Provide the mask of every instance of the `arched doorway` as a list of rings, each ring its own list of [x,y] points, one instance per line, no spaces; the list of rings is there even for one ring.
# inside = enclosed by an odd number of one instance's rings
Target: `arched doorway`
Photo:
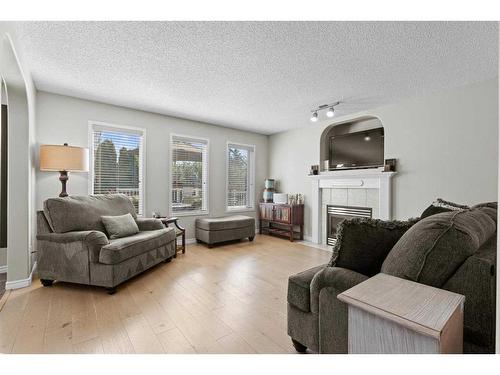
[[[5,82],[1,76],[0,79],[0,101],[1,105],[0,110],[0,300],[5,291],[5,286],[7,278],[7,204],[7,140],[8,136],[7,132],[8,126],[8,108],[6,87]]]
[[[30,253],[31,226],[30,203],[31,186],[30,173],[32,166],[32,159],[30,147],[30,117],[28,101],[27,85],[13,44],[9,34],[4,34],[1,39],[0,50],[0,76],[3,82],[3,95],[6,106],[7,127],[6,134],[6,154],[2,161],[5,161],[6,178],[5,209],[2,205],[2,213],[6,219],[7,269],[6,289],[13,289],[28,286],[31,282],[31,273],[32,267]]]

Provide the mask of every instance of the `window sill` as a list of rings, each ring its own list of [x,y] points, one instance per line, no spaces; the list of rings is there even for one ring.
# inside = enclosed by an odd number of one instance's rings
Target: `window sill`
[[[170,216],[181,217],[198,216],[209,215],[209,212],[207,211],[192,211],[190,212],[172,212]]]
[[[246,212],[251,212],[251,211],[255,212],[256,209],[254,207],[248,208],[227,208],[226,206],[226,211],[224,212],[229,213]]]

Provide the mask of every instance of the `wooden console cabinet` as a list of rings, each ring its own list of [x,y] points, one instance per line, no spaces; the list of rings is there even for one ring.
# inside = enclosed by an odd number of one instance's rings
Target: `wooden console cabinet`
[[[298,204],[290,205],[288,204],[260,203],[259,212],[259,234],[268,234],[288,237],[287,238],[293,242],[296,236],[299,240],[303,240],[304,212],[304,204]]]
[[[363,354],[406,354],[425,353],[429,354],[446,353],[462,353],[463,347],[463,309],[465,296],[381,273],[338,295],[338,299],[348,304],[348,353]]]

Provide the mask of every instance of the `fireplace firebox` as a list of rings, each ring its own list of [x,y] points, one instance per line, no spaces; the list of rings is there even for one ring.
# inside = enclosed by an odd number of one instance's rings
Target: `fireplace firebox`
[[[335,205],[327,205],[327,209],[326,212],[327,216],[326,220],[327,224],[327,240],[326,238],[327,245],[333,246],[336,242],[337,238],[337,226],[342,222],[347,219],[356,218],[372,218],[372,208],[364,207],[345,206]]]

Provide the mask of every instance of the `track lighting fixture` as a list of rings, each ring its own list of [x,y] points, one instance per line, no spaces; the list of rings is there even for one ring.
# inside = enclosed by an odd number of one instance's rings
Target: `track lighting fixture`
[[[313,112],[313,113],[310,119],[313,122],[317,122],[318,120],[318,114],[317,112]]]
[[[335,112],[335,108],[333,108],[341,103],[338,101],[331,104],[327,104],[321,105],[316,108],[311,110],[312,114],[311,119],[310,117],[311,122],[317,122],[319,118],[318,117],[318,111],[326,110],[327,108],[326,115],[329,119],[330,118],[334,117]]]

